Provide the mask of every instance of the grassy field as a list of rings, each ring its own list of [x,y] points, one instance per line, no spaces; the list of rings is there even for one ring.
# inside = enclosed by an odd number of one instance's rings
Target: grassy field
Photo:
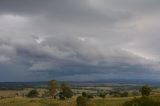
[[[15,98],[1,99],[0,102],[0,106],[76,106],[76,97],[71,98],[73,99],[61,100],[48,99],[40,98],[34,98],[36,99],[26,98],[17,97]],[[91,106],[121,106],[124,102],[132,99],[134,97],[129,97],[125,98],[107,98],[103,99],[99,98],[96,98],[89,100],[88,105]]]
[[[29,88],[22,90],[0,90],[0,106],[76,106],[76,99],[80,92],[81,95],[82,90],[90,93],[94,93],[97,91],[94,89],[99,89],[101,88],[96,87],[93,89],[94,88],[84,87],[86,88],[74,89],[72,90],[75,92],[79,92],[79,93],[74,96],[70,99],[62,100],[49,98],[47,97],[43,97],[42,94],[47,90],[45,89],[37,89],[40,94],[39,98],[27,98],[27,97],[23,95],[25,95],[31,90],[33,89]],[[128,97],[119,97],[107,96],[104,99],[97,96],[96,96],[93,98],[88,100],[88,105],[86,106],[121,106],[127,101],[131,101],[134,97],[135,96],[131,95]],[[160,91],[159,89],[157,90],[153,90],[151,94],[150,98],[152,98],[157,101],[160,101]],[[101,89],[107,89],[107,90],[112,88],[106,88],[102,87]],[[137,96],[137,98],[141,97],[142,96]]]
[[[70,99],[64,100],[55,99],[57,100],[54,99],[48,98],[47,99],[43,98],[30,98],[18,97],[12,98],[0,99],[0,106],[76,106],[76,98],[75,96]],[[97,97],[94,98],[89,100],[88,102],[88,106],[122,106],[122,105],[124,102],[132,100],[135,97],[108,97],[104,99]],[[160,101],[160,96],[159,94],[157,95],[156,95],[149,97],[157,101]]]

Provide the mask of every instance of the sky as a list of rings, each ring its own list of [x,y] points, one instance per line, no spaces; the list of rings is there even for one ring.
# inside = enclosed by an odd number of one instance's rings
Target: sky
[[[112,79],[160,79],[160,9],[160,0],[0,0],[0,81],[39,81],[55,79],[57,80],[78,81],[88,81]]]

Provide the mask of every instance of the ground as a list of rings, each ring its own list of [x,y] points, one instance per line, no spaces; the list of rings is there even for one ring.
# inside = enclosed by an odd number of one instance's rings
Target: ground
[[[1,99],[0,102],[0,106],[76,106],[76,97],[70,98],[72,99],[62,100],[49,99],[39,98],[29,98],[15,97],[17,98],[13,98]],[[106,98],[104,99],[96,97],[96,98],[89,100],[88,104],[90,105],[88,106],[121,106],[124,102],[132,99],[134,97],[120,98]]]

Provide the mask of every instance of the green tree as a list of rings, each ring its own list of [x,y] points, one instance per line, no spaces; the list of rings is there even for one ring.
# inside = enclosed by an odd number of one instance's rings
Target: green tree
[[[140,90],[140,91],[143,97],[144,96],[149,96],[151,91],[153,90],[147,85],[143,86],[142,87]]]
[[[60,88],[62,93],[64,97],[71,98],[73,96],[73,92],[72,92],[71,88],[68,83],[64,82],[62,82]]]
[[[77,106],[87,106],[87,98],[82,96],[78,96],[76,100],[77,104]]]
[[[27,97],[32,97],[30,98],[38,97],[39,94],[37,90],[31,90],[27,95]]]
[[[56,80],[53,80],[49,81],[48,87],[49,91],[49,92],[52,97],[53,99],[53,97],[56,98],[56,92],[58,87],[57,82]]]

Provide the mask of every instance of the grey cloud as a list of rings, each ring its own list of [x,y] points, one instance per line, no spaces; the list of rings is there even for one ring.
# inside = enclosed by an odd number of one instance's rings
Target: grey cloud
[[[68,79],[77,78],[78,81],[83,77],[90,75],[90,80],[101,79],[101,77],[111,78],[122,77],[130,78],[127,75],[133,75],[144,78],[149,77],[149,75],[156,76],[160,69],[159,64],[160,59],[159,52],[159,31],[159,20],[158,7],[159,1],[155,0],[151,1],[149,0],[143,1],[117,0],[119,1],[111,0],[83,0],[79,1],[71,0],[64,1],[54,0],[23,0],[16,0],[12,1],[2,0],[0,2],[0,69],[1,74],[9,77],[13,75],[6,75],[6,73],[11,72],[14,74],[12,79],[18,76],[20,80],[22,75],[27,81],[29,76],[30,76],[32,80],[39,80],[43,79],[45,80],[53,78],[60,79]]]
[[[67,0],[69,1],[63,0],[64,1],[52,0],[46,0],[48,1],[40,0],[30,0],[26,1],[16,0],[13,2],[8,1],[4,0],[1,0],[0,3],[0,9],[2,14],[11,14],[34,17],[35,16],[44,17],[44,18],[54,22],[58,22],[57,21],[70,24],[79,24],[79,26],[82,22],[85,26],[97,25],[108,24],[108,25],[113,24],[120,22],[120,21],[125,22],[125,20],[129,20],[131,18],[131,14],[127,12],[123,11],[113,10],[110,8],[105,9],[104,13],[98,10],[92,6],[89,5],[87,1],[83,0],[81,1]]]

